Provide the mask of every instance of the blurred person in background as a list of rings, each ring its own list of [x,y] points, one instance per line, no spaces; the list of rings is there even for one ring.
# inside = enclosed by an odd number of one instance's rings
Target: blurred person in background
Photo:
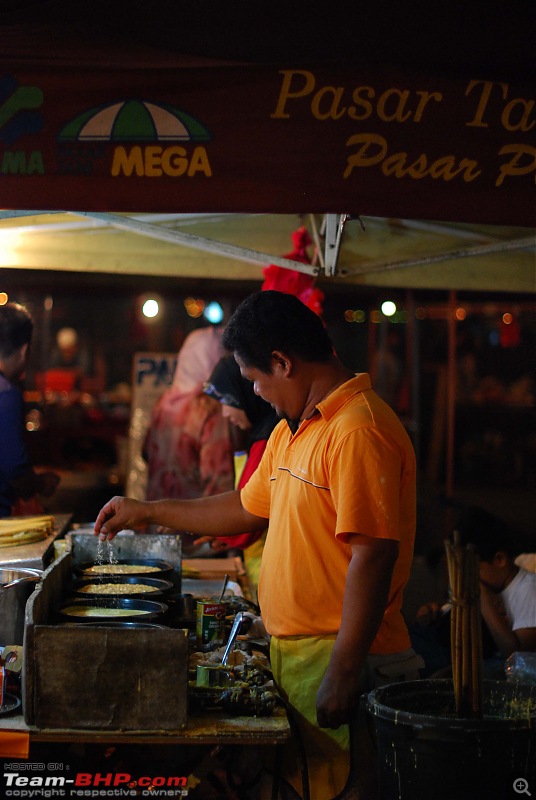
[[[74,369],[80,374],[84,374],[90,371],[90,361],[89,356],[85,348],[81,348],[78,334],[74,328],[68,327],[63,327],[58,332],[56,336],[56,345],[51,354],[49,367],[56,368]]]
[[[205,394],[215,399],[221,404],[223,417],[229,421],[234,454],[234,487],[240,490],[247,482],[259,463],[266,446],[269,435],[279,420],[277,414],[271,405],[254,392],[252,383],[242,377],[239,367],[233,355],[227,355],[221,359],[214,369],[204,388]],[[228,547],[242,550],[249,580],[256,592],[258,582],[262,552],[267,531],[255,531],[219,540]]]
[[[233,460],[229,426],[223,416],[221,403],[203,393],[203,387],[222,355],[221,344],[222,329],[211,326],[193,331],[186,338],[180,350],[172,385],[156,403],[151,416],[143,450],[148,466],[147,500],[171,499],[191,499],[209,496],[232,490],[234,481]],[[218,542],[214,548],[201,542],[198,546],[186,532],[182,532],[185,554],[191,556],[210,555],[225,548]]]
[[[461,546],[472,545],[479,552],[480,600],[482,622],[484,678],[505,680],[504,661],[516,651],[536,652],[536,575],[516,560],[516,536],[514,530],[502,519],[477,506],[467,506],[462,509],[453,531],[453,538],[457,533]],[[445,596],[442,601],[433,600],[418,608],[415,621],[409,628],[413,647],[424,659],[426,666],[422,677],[450,677],[452,660],[450,634],[451,603]],[[446,572],[446,564],[444,560],[443,568]]]
[[[13,302],[0,306],[0,507],[0,517],[42,513],[44,509],[38,496],[51,497],[60,482],[59,475],[49,471],[35,472],[30,462],[25,443],[25,416],[23,396],[19,384],[25,373],[33,331],[33,322],[26,308]]]
[[[480,592],[481,613],[494,642],[497,658],[501,662],[516,651],[536,652],[536,575],[515,564],[515,546],[509,526],[502,520],[478,507],[468,507],[464,512],[457,528],[462,545],[472,544],[476,548],[479,558]]]
[[[92,392],[99,392],[104,390],[106,383],[106,364],[102,352],[98,349],[91,350],[81,342],[80,337],[76,330],[71,327],[63,327],[56,334],[56,345],[50,355],[46,379],[46,387],[54,391],[65,391],[78,390]]]

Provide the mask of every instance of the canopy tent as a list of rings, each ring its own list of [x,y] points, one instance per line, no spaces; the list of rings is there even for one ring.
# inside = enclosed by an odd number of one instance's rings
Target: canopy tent
[[[314,230],[318,231],[320,256],[325,248],[324,238],[320,238],[323,216],[272,214],[153,214],[121,215],[97,213],[91,216],[61,213],[0,218],[0,268],[8,269],[59,270],[82,274],[95,273],[238,281],[262,281],[262,267],[270,263],[291,264],[278,256],[290,250],[290,233],[301,223],[305,224],[314,240]],[[532,231],[522,228],[363,217],[345,223],[335,277],[325,278],[319,258],[317,269],[319,283],[344,285],[468,291],[490,290],[514,293],[533,292],[535,287],[534,235]],[[293,267],[305,269],[304,265],[292,262]]]
[[[344,283],[435,288],[534,292],[534,177],[536,170],[534,87],[536,6],[530,0],[478,3],[417,1],[410,4],[343,2],[336,4],[227,2],[164,0],[97,0],[85,6],[65,0],[4,2],[0,26],[0,201],[1,267],[259,279],[261,266],[287,251],[298,214],[319,227],[327,214],[324,260],[331,261],[331,280]],[[33,210],[30,216],[13,215],[19,209]]]
[[[533,193],[536,158],[533,88],[527,77],[534,74],[534,4],[526,2],[480,4],[415,2],[410,10],[387,3],[343,3],[328,9],[305,3],[271,4],[120,0],[97,0],[84,10],[66,0],[5,2],[0,24],[0,196],[1,266],[239,278],[259,278],[259,266],[286,252],[297,214],[328,216],[327,235],[320,248],[335,279],[353,283],[530,291],[534,288]],[[74,213],[13,218],[17,209]]]

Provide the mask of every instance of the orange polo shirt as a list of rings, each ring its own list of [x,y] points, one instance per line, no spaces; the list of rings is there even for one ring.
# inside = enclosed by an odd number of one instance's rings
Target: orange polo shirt
[[[394,569],[387,608],[370,653],[400,652],[411,645],[401,612],[402,592],[409,577],[414,544],[416,513],[416,471],[414,451],[407,433],[393,410],[372,390],[368,374],[361,373],[338,388],[317,406],[318,411],[292,434],[286,421],[281,421],[272,433],[260,465],[241,492],[242,503],[249,512],[270,520],[262,558],[258,594],[263,620],[269,633],[276,636],[335,634],[339,631],[346,576],[351,553],[346,536],[353,533],[399,541],[399,555]]]

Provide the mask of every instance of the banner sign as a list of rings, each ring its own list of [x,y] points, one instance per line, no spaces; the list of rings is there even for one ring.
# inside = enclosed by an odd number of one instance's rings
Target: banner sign
[[[0,207],[9,209],[92,210],[135,212],[333,213],[534,226],[533,196],[536,171],[536,115],[534,99],[524,87],[473,76],[456,79],[352,66],[213,66],[142,69],[124,68],[8,69],[0,63]]]
[[[146,495],[147,475],[147,465],[142,454],[143,445],[153,409],[157,401],[166,389],[170,387],[172,383],[177,361],[177,354],[165,353],[136,353],[133,359],[133,370],[131,416],[129,434],[128,460],[126,488],[126,495],[143,501]]]

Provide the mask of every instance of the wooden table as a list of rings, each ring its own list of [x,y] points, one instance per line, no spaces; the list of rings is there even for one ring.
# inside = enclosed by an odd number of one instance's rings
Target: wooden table
[[[164,776],[175,776],[176,780],[189,780],[187,785],[198,786],[194,795],[202,800],[227,797],[236,798],[236,788],[259,778],[269,758],[272,777],[268,779],[273,797],[277,796],[283,749],[290,737],[290,728],[285,712],[279,709],[273,717],[230,717],[221,712],[208,711],[190,716],[186,729],[170,732],[90,730],[72,729],[38,729],[28,726],[21,715],[0,718],[0,748],[2,744],[2,732],[29,733],[29,748],[25,771],[21,773],[25,779],[44,774],[60,775],[71,779],[71,785],[62,790],[66,800],[73,800],[80,796],[72,782],[78,775],[105,776],[109,780],[128,781],[129,786],[149,780],[165,780]],[[5,763],[20,764],[25,756],[8,754],[0,749]],[[98,797],[112,797],[101,788]],[[169,791],[167,796],[182,796],[180,788],[176,795]]]
[[[6,758],[7,738],[2,752],[2,732],[21,734],[22,746],[29,749],[28,764],[58,765],[58,769],[96,773],[115,770],[133,775],[145,765],[146,770],[156,769],[156,764],[163,765],[164,770],[173,770],[172,775],[195,775],[208,784],[208,774],[220,774],[225,757],[224,773],[230,763],[251,765],[254,771],[259,769],[265,754],[274,755],[273,786],[277,786],[282,749],[291,737],[290,727],[285,710],[277,707],[275,715],[268,717],[233,716],[218,710],[193,711],[188,714],[187,725],[184,729],[154,730],[117,730],[103,729],[44,727],[26,724],[22,714],[0,717],[0,757]],[[203,577],[214,579],[219,590],[222,583],[221,569],[235,577],[236,564],[225,563],[225,559],[212,559],[200,564],[187,564],[196,569],[202,567]],[[146,722],[152,729],[158,724],[158,709],[154,709],[153,716]],[[162,704],[166,703],[166,688],[163,684],[160,694]],[[15,763],[24,757],[11,757]],[[231,775],[242,774],[233,770]]]
[[[276,745],[285,743],[291,734],[286,712],[280,711],[269,717],[228,716],[222,712],[208,711],[190,716],[186,729],[168,732],[146,731],[131,731],[76,729],[40,729],[26,724],[22,715],[7,716],[0,719],[0,731],[7,730],[29,733],[31,742],[73,742],[110,744],[114,743],[131,744],[170,744],[193,745],[229,744],[250,745]]]

